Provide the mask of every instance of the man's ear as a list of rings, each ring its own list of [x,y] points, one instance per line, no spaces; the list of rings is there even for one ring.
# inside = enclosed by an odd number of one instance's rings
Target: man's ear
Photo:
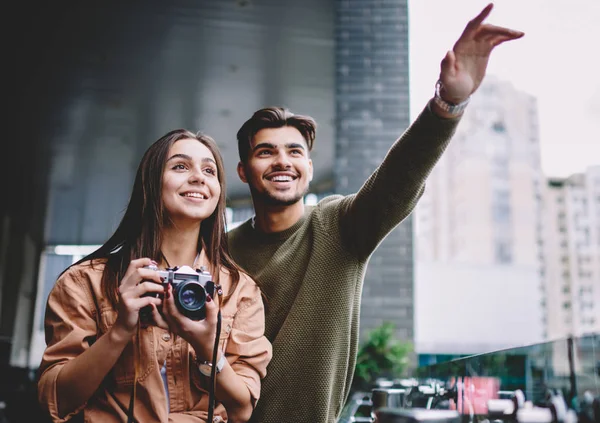
[[[247,183],[248,183],[246,176],[244,165],[241,161],[239,161],[237,167],[237,172],[239,177],[242,182]]]
[[[309,181],[310,183],[313,179],[313,164],[311,159],[309,159]]]

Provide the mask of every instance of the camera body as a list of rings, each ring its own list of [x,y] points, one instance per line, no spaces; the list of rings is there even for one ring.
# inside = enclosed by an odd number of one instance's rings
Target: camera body
[[[160,271],[156,266],[151,265],[144,268],[157,271],[160,277],[163,281],[163,285],[168,284],[172,285],[175,304],[180,312],[187,317],[196,321],[205,319],[206,315],[205,306],[207,295],[214,296],[214,289],[215,285],[209,272],[202,268],[195,270],[188,266],[177,267]],[[150,312],[149,307],[146,307],[140,311],[142,318],[146,317]],[[161,297],[163,294],[152,293],[143,295]]]

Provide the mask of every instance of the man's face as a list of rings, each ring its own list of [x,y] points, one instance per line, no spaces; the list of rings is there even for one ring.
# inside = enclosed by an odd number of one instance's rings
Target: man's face
[[[313,169],[306,141],[296,128],[289,126],[278,128],[268,128],[260,130],[254,137],[251,144],[246,164],[238,163],[238,173],[242,181],[248,183],[255,203],[262,202],[267,205],[282,206],[287,206],[300,202],[308,190],[308,186],[313,176]]]

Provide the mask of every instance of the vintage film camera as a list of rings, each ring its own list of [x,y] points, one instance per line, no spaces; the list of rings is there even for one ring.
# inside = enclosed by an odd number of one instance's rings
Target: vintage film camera
[[[206,315],[205,306],[207,295],[214,296],[214,290],[215,286],[210,273],[203,268],[195,270],[188,266],[177,267],[170,269],[160,270],[155,266],[151,265],[144,268],[157,271],[164,284],[171,284],[173,288],[173,294],[175,303],[178,309],[182,314],[191,319],[196,321],[205,319]],[[148,319],[151,314],[151,307],[145,307],[140,312],[142,319]],[[161,297],[162,294],[154,293],[143,295]]]

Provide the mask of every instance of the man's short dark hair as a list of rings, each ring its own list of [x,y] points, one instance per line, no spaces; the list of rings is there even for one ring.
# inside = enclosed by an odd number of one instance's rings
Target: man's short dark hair
[[[316,123],[314,119],[308,116],[297,115],[285,108],[277,107],[268,107],[256,111],[251,118],[244,123],[237,134],[239,156],[242,163],[247,163],[251,143],[256,133],[265,128],[278,128],[286,126],[290,126],[296,128],[306,141],[309,151],[311,151],[314,143],[316,132]]]

